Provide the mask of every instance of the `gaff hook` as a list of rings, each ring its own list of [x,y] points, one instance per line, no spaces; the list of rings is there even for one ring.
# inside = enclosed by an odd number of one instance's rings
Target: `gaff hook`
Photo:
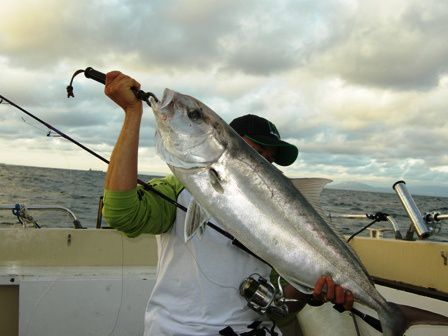
[[[106,78],[105,74],[96,70],[91,67],[88,67],[84,70],[80,69],[75,72],[72,77],[69,85],[66,87],[67,91],[67,98],[74,97],[73,88],[72,84],[75,77],[79,74],[84,72],[85,77],[92,79],[100,83],[105,84]],[[158,101],[157,97],[153,93],[149,92],[145,92],[141,90],[135,88],[131,88],[135,95],[137,99],[144,101],[151,107],[151,104],[149,98],[152,97],[157,103]]]

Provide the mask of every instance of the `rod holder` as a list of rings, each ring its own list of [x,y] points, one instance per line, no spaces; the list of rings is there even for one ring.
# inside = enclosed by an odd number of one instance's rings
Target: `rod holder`
[[[402,204],[413,224],[416,232],[420,239],[424,239],[429,237],[432,233],[432,230],[426,224],[421,213],[411,195],[408,190],[404,181],[397,181],[393,186],[393,188],[397,194]]]

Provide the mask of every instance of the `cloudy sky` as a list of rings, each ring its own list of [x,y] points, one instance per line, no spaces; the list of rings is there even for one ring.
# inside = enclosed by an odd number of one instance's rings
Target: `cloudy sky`
[[[297,163],[283,170],[290,176],[316,176],[332,178],[336,183],[355,182],[390,188],[395,181],[405,179],[409,187],[437,186],[437,191],[448,195],[448,123],[447,119],[448,59],[448,2],[443,0],[316,0],[244,0],[209,1],[203,0],[85,0],[73,1],[51,0],[0,0],[2,10],[0,24],[0,93],[105,157],[109,157],[123,119],[123,113],[104,96],[102,85],[80,76],[75,79],[75,98],[67,99],[65,90],[73,71],[91,66],[101,71],[120,70],[136,78],[145,90],[160,96],[165,87],[194,96],[208,105],[229,122],[236,116],[253,113],[269,118],[277,125],[283,138],[301,148]],[[106,169],[105,164],[62,138],[47,136],[48,130],[9,105],[0,104],[0,163],[57,167],[73,169]],[[155,153],[153,145],[154,125],[152,114],[147,107],[143,123],[139,167],[140,172],[168,172]]]

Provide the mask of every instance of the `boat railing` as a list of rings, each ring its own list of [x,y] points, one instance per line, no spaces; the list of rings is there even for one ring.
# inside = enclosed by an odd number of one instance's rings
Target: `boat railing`
[[[428,214],[431,215],[434,220],[438,222],[438,221],[447,220],[448,218],[448,214],[441,214],[437,212],[436,212],[432,214]]]
[[[394,232],[395,239],[414,240],[414,233],[416,233],[419,239],[425,239],[439,232],[441,228],[440,222],[444,220],[448,220],[448,214],[442,214],[438,212],[431,212],[422,214],[419,209],[408,190],[404,181],[398,181],[393,186],[394,189],[402,204],[402,205],[411,221],[411,223],[404,238],[403,238],[397,221],[390,215],[380,212],[373,214],[333,214],[329,215],[330,219],[334,218],[353,219],[371,219],[373,221],[355,234],[355,235],[361,232],[365,229],[369,228],[370,232],[370,237],[375,238],[382,238],[384,232],[390,231]],[[370,228],[371,225],[381,221],[386,221],[390,223],[393,228]],[[350,240],[354,235],[348,239]]]
[[[67,208],[62,206],[50,205],[52,206],[40,205],[33,205],[27,206],[24,204],[17,204],[13,205],[0,205],[0,210],[7,210],[12,211],[13,215],[16,216],[20,223],[24,226],[31,225],[36,228],[40,228],[38,223],[30,213],[29,210],[52,211],[56,211],[63,212],[69,215],[73,220],[73,225],[75,229],[84,229],[74,212]]]
[[[329,215],[330,219],[336,218],[343,219],[365,220],[367,219],[374,220],[373,224],[382,221],[387,221],[391,224],[392,228],[380,228],[376,227],[372,228],[371,227],[365,228],[369,230],[371,238],[382,238],[384,232],[388,232],[393,231],[395,239],[403,239],[399,227],[398,223],[392,215],[388,215],[380,212],[373,214],[368,213],[364,214],[337,214],[333,213]],[[384,219],[380,219],[383,215]]]

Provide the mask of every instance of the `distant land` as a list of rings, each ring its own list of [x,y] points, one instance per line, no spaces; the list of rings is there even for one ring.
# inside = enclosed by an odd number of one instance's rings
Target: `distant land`
[[[327,184],[326,188],[332,189],[353,190],[360,191],[381,192],[388,193],[392,193],[394,192],[392,188],[392,185],[390,188],[380,187],[376,187],[365,183],[357,182],[351,182],[345,181],[343,182],[334,182]]]
[[[325,188],[332,189],[352,190],[359,191],[375,192],[388,193],[394,193],[392,186],[388,187],[379,187],[370,185],[365,183],[343,181],[345,182],[333,182],[328,184]],[[412,182],[406,183],[406,185],[411,195],[428,196],[433,196],[448,197],[448,188],[439,186],[432,186],[412,185]]]

